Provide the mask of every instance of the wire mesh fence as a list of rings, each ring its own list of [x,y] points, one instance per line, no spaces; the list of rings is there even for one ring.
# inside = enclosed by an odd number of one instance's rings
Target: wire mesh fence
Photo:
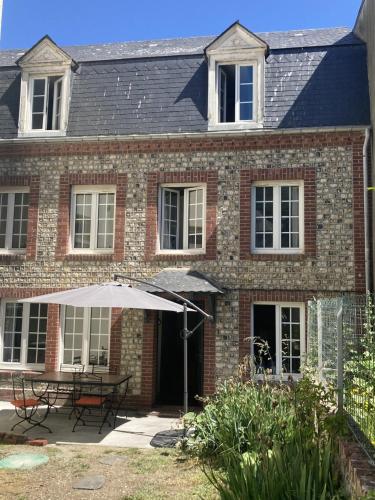
[[[325,382],[334,384],[337,389],[338,399],[338,406],[346,412],[349,418],[349,423],[354,435],[371,459],[375,461],[375,319],[375,312],[374,299],[371,295],[357,295],[317,300],[309,302],[308,329],[308,357],[309,363],[316,367],[320,377]]]

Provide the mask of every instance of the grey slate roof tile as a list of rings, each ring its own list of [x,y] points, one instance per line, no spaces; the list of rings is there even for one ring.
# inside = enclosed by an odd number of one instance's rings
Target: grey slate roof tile
[[[76,60],[97,59],[90,62],[82,62],[73,78],[68,130],[67,135],[72,136],[118,134],[138,134],[176,132],[196,132],[207,131],[207,66],[202,50],[213,37],[197,37],[189,39],[163,40],[156,42],[138,42],[69,48],[64,47]],[[265,128],[274,128],[353,125],[369,125],[369,104],[365,45],[346,28],[319,30],[304,30],[300,32],[258,33],[272,47],[266,62],[265,81]],[[20,78],[18,69],[3,66],[0,70],[0,138],[17,137],[18,106]],[[19,57],[21,52],[0,51],[0,65]],[[148,55],[139,60],[140,54]]]

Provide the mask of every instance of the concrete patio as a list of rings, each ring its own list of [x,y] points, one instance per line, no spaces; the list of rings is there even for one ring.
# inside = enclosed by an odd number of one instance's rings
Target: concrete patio
[[[69,409],[62,409],[57,412],[53,409],[44,423],[51,429],[52,433],[37,427],[25,433],[30,438],[46,438],[50,444],[79,444],[131,448],[151,448],[150,441],[159,432],[176,429],[181,425],[178,418],[161,417],[151,414],[128,412],[128,416],[120,412],[117,421],[117,425],[115,429],[104,426],[101,434],[97,434],[99,427],[79,426],[73,434],[72,429],[75,421],[74,416],[69,420]],[[0,401],[0,432],[11,432],[11,428],[18,420],[13,407],[9,402]],[[15,428],[14,433],[21,434],[28,424],[21,424]],[[46,411],[41,408],[41,412]]]

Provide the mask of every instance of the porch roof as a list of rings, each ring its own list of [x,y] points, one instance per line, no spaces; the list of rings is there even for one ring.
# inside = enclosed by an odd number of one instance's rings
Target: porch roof
[[[194,293],[223,294],[223,290],[209,278],[200,272],[189,269],[180,269],[164,269],[153,277],[148,280],[150,282],[174,292],[179,293],[185,292]],[[140,284],[138,288],[151,293],[159,292],[159,290],[150,285]]]

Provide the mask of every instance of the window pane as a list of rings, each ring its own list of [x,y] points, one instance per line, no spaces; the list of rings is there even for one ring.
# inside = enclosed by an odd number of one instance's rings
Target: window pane
[[[109,328],[109,319],[110,313],[108,308],[94,308],[96,309],[91,311],[90,334],[89,363],[92,365],[108,366],[108,353],[109,337],[110,333]]]
[[[218,78],[219,79],[218,84],[219,97],[218,101],[219,107],[218,113],[220,122],[235,122],[235,105],[236,83],[236,65],[220,65],[218,71],[219,71]]]
[[[240,82],[241,84],[248,83],[253,83],[253,66],[240,66]]]
[[[3,362],[20,362],[20,355],[21,353],[19,348],[21,344],[23,309],[23,304],[10,302],[5,304],[4,332],[3,343]]]
[[[240,101],[243,102],[252,102],[253,96],[253,90],[252,85],[241,85],[240,88]]]
[[[43,129],[43,114],[33,114],[32,119],[32,129]]]
[[[98,215],[97,238],[97,248],[107,248],[109,249],[113,247],[113,241],[114,215],[115,211],[114,202],[114,193],[100,193],[98,197]]]
[[[64,336],[64,354],[63,358],[65,364],[70,364],[81,363],[82,352],[83,322],[84,312],[84,308],[77,308],[70,306],[66,306],[65,309]]]
[[[33,104],[33,113],[43,113],[44,111],[44,97],[34,97]]]
[[[8,199],[9,201],[8,193],[0,193],[0,248],[5,248],[6,242],[6,229],[7,225],[8,207]]]
[[[274,212],[273,203],[273,188],[257,186],[255,189],[256,206],[255,221],[256,238],[255,239],[255,248],[273,248],[273,235],[274,227],[273,210]]]
[[[188,248],[193,249],[202,248],[203,222],[203,188],[198,188],[196,189],[189,189],[188,194]],[[200,215],[198,217],[198,211]]]
[[[180,199],[180,192],[164,188],[161,193],[162,197],[161,231],[161,249],[178,249],[178,238],[179,228],[178,211]]]
[[[34,96],[44,96],[45,94],[46,79],[34,79],[34,86],[33,88],[34,92]]]
[[[252,120],[253,118],[253,110],[252,103],[241,103],[240,106],[240,120]]]
[[[27,363],[45,363],[45,352],[47,328],[47,316],[48,310],[45,304],[30,304],[29,329],[28,345],[27,358]]]
[[[253,305],[253,312],[254,338],[253,343],[257,371],[261,373],[268,369],[272,374],[276,374],[276,355],[277,351],[276,346],[276,307],[273,305]]]
[[[300,307],[281,307],[281,324],[282,332],[289,330],[289,339],[287,342],[283,342],[282,351],[283,361],[282,359],[283,371],[289,373],[298,373],[300,365],[301,348],[300,343],[301,324],[300,323]]]
[[[81,194],[75,194],[75,213],[74,236],[74,248],[90,248],[91,221],[92,199],[92,193],[83,193]]]

